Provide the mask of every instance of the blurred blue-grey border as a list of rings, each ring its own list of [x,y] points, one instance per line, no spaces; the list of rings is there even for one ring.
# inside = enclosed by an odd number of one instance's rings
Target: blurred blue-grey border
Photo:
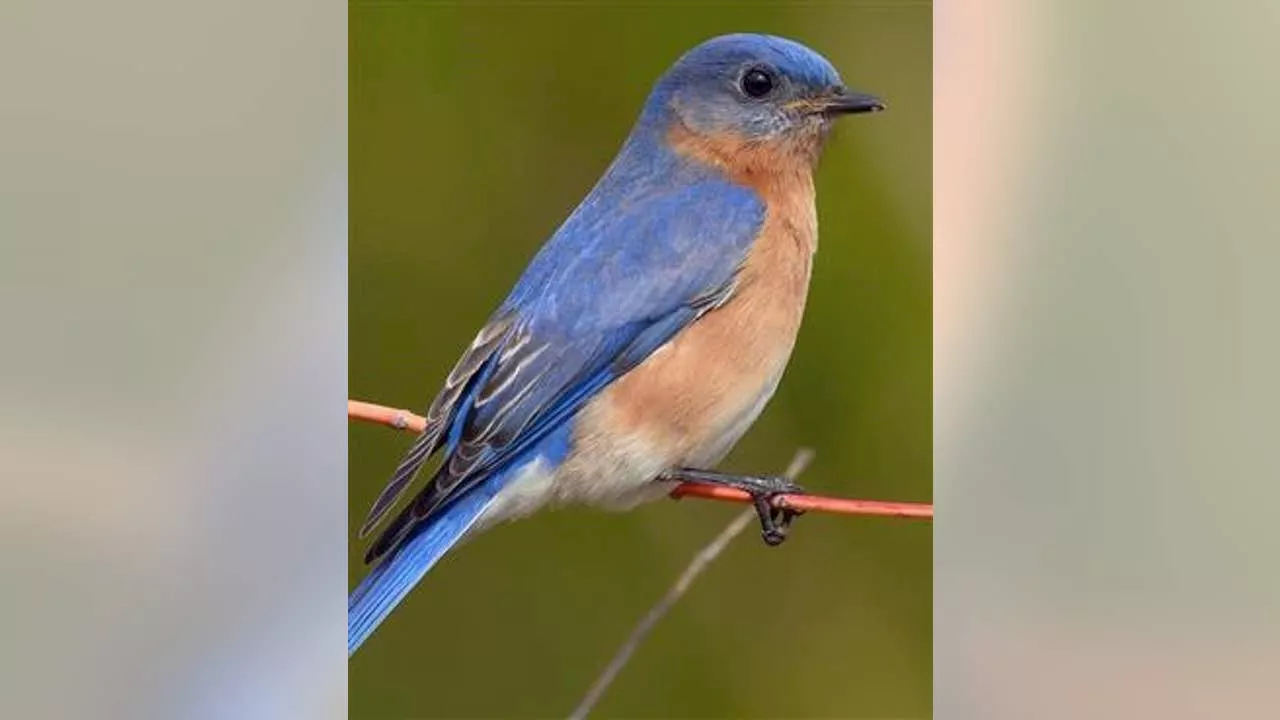
[[[6,3],[0,14],[0,255],[0,322],[5,332],[0,362],[0,455],[5,488],[0,524],[4,545],[0,717],[238,718],[339,717],[345,713],[345,458],[347,429],[342,410],[346,381],[346,7],[303,2]]]
[[[936,656],[938,716],[953,718],[1211,718],[1275,716],[1280,665],[1276,439],[1277,297],[1277,110],[1280,106],[1275,35],[1280,9],[1276,3],[1029,3],[989,0],[937,6],[935,181]]]

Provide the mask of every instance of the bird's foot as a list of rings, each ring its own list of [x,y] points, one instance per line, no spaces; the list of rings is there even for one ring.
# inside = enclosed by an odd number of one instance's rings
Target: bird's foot
[[[663,479],[692,482],[737,488],[750,494],[761,525],[762,538],[767,545],[777,546],[786,540],[793,519],[803,512],[787,507],[776,507],[775,498],[781,495],[806,493],[803,488],[787,478],[779,476],[762,476],[736,475],[696,469],[679,469],[664,473]]]
[[[777,507],[772,503],[777,494],[762,494],[753,496],[753,502],[761,524],[762,539],[767,545],[776,546],[785,541],[787,537],[794,518],[799,516],[803,512],[785,507]]]

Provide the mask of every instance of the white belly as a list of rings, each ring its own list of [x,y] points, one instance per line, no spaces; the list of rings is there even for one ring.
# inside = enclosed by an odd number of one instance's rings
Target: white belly
[[[564,462],[555,467],[540,458],[527,465],[498,493],[470,532],[480,532],[497,523],[527,516],[544,507],[571,504],[585,504],[612,510],[626,510],[644,502],[660,499],[670,492],[675,484],[656,481],[655,477],[672,466],[670,458],[639,441],[617,438],[610,443],[593,442],[579,443]]]

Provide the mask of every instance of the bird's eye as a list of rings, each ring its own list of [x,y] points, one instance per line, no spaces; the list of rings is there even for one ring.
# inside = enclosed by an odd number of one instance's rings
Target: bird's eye
[[[774,80],[770,73],[760,68],[752,68],[743,75],[740,82],[742,90],[747,96],[754,98],[760,98],[771,92],[774,86]]]

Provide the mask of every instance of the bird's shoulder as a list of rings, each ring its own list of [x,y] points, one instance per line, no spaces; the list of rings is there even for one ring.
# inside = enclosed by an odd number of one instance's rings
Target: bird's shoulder
[[[701,176],[664,184],[643,185],[629,189],[597,188],[539,251],[503,305],[527,318],[544,322],[561,320],[580,330],[654,318],[718,288],[730,280],[751,249],[765,223],[768,208],[756,190],[718,178]]]

